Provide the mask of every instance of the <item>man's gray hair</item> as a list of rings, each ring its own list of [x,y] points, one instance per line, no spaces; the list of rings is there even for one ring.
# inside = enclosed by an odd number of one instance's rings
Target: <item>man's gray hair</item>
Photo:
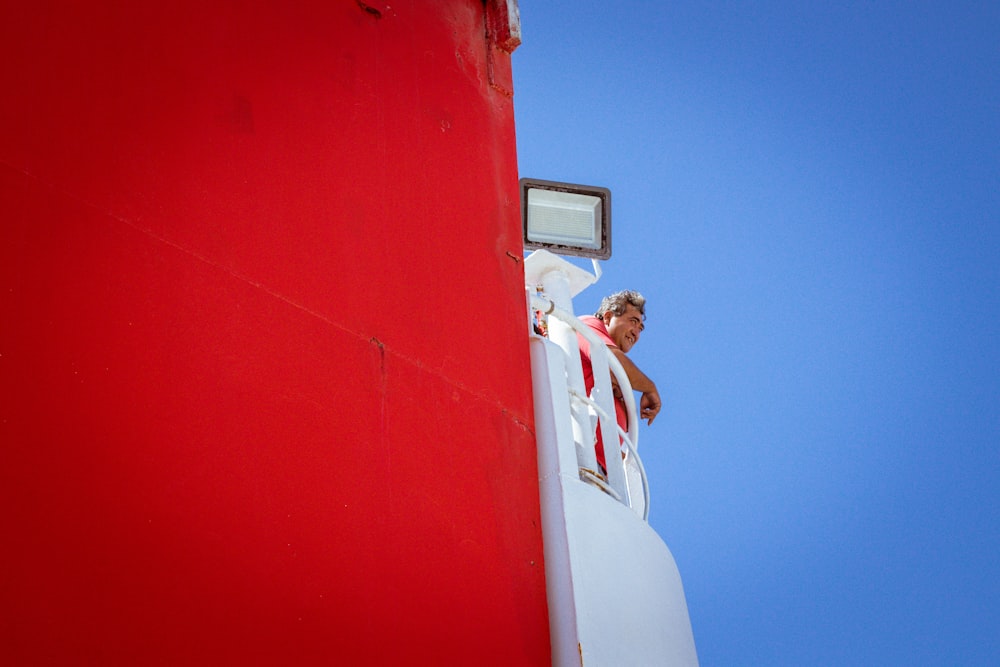
[[[630,290],[623,290],[605,297],[602,301],[599,308],[595,314],[596,317],[603,318],[604,313],[609,312],[616,316],[622,315],[626,311],[628,304],[634,306],[645,319],[645,305],[646,299],[639,292]]]

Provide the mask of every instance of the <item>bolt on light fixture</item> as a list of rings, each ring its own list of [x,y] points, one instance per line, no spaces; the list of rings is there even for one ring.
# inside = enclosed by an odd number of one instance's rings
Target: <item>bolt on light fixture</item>
[[[530,249],[545,249],[558,254],[579,256],[605,260],[611,256],[610,209],[611,192],[606,188],[534,179],[522,178],[520,182],[522,222],[524,246]]]

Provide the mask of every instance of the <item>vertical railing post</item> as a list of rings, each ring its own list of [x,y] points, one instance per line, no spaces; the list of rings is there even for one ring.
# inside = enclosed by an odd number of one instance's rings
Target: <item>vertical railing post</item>
[[[611,419],[600,419],[599,426],[603,443],[606,470],[609,484],[627,504],[629,497],[617,426],[617,418],[608,359],[610,352],[606,346],[591,346],[590,354],[594,380],[594,389],[592,398]]]
[[[557,318],[550,318],[548,324],[548,338],[563,349],[567,357],[567,379],[570,388],[582,395],[586,394],[577,334],[568,324]],[[574,440],[577,446],[577,456],[580,467],[593,471],[598,470],[594,445],[594,431],[591,425],[589,411],[577,401],[571,401],[571,408]],[[541,275],[541,284],[546,295],[557,308],[572,314],[573,309],[569,278],[564,272],[557,270],[550,270]]]

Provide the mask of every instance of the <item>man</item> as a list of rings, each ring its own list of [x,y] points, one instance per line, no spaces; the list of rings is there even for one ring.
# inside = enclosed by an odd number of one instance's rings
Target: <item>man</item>
[[[644,329],[645,309],[645,299],[639,292],[624,290],[604,298],[594,316],[583,316],[579,319],[591,328],[620,362],[634,390],[642,392],[639,407],[639,417],[651,425],[661,408],[661,400],[654,382],[639,369],[626,355],[638,341],[641,333]],[[586,392],[589,396],[594,384],[589,343],[580,335],[579,338]],[[613,387],[617,422],[623,430],[627,430],[627,415],[623,393],[614,380]],[[606,470],[602,436],[598,428],[596,450],[597,458],[602,470]]]

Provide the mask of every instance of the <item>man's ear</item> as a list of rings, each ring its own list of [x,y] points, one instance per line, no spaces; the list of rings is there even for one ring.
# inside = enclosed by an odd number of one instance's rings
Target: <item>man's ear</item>
[[[602,318],[606,326],[608,326],[615,315],[609,311],[605,311],[602,315]]]

